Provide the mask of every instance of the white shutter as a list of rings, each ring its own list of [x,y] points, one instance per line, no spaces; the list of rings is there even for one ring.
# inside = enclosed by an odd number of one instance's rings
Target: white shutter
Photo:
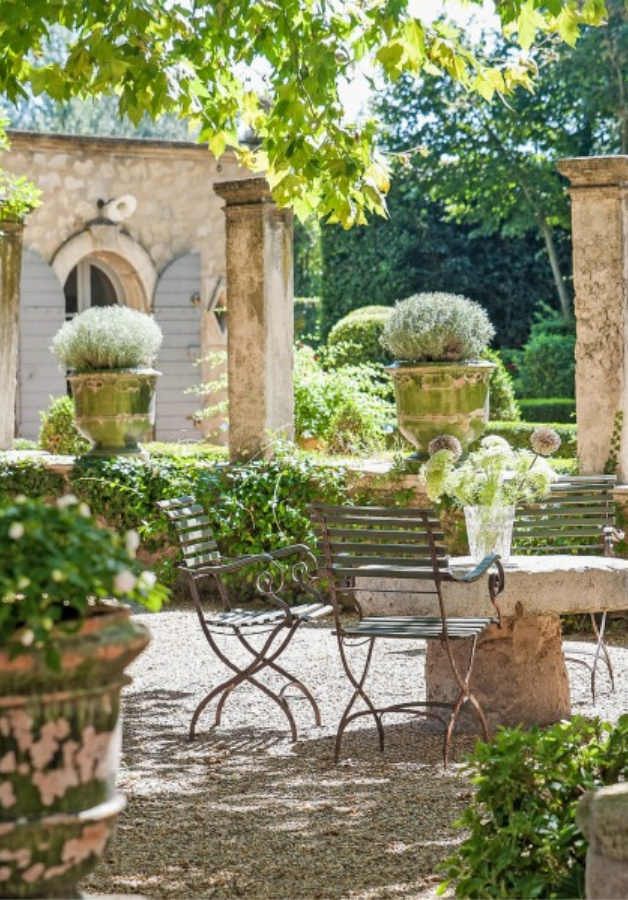
[[[58,397],[66,394],[66,381],[57,361],[49,349],[54,336],[65,321],[65,300],[63,290],[50,266],[36,253],[24,250],[23,254],[21,284],[19,352],[18,363],[18,435],[36,441],[40,428],[40,412],[48,408],[51,396]]]
[[[189,254],[175,260],[161,275],[155,294],[154,315],[163,332],[164,338],[155,366],[163,374],[157,381],[155,438],[160,441],[201,440],[201,432],[194,426],[193,413],[202,407],[202,397],[186,394],[184,390],[201,382],[201,367],[193,363],[201,357],[201,306],[190,301],[193,296],[199,297],[201,287],[200,254]]]

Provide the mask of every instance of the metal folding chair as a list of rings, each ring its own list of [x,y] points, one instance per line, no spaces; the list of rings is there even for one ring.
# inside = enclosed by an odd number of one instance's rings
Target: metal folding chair
[[[285,695],[288,688],[297,688],[311,704],[316,725],[321,725],[320,710],[309,689],[277,661],[285,650],[299,627],[331,613],[332,607],[323,601],[310,579],[317,562],[305,545],[293,545],[270,552],[250,555],[231,560],[221,558],[205,510],[190,495],[156,503],[174,525],[184,560],[179,567],[187,582],[202,630],[212,651],[233,675],[213,688],[198,704],[191,720],[189,735],[193,740],[199,715],[217,697],[215,725],[219,725],[225,704],[234,689],[244,683],[252,685],[278,705],[288,720],[293,741],[297,741],[297,727]],[[226,577],[249,567],[258,567],[255,581],[257,596],[271,608],[261,609],[236,607],[232,603]],[[240,665],[228,656],[215,639],[219,636],[233,636],[250,657],[247,665]],[[212,611],[202,601],[198,585],[203,580],[208,580],[215,586],[222,604],[222,610]],[[300,592],[310,596],[310,602],[290,606],[280,595],[288,582]],[[280,676],[285,682],[278,692],[258,679],[267,670]],[[250,640],[261,635],[260,642]]]
[[[319,574],[329,582],[341,659],[348,678],[354,690],[341,719],[336,736],[335,759],[339,759],[344,731],[351,722],[363,716],[371,716],[378,731],[380,750],[384,749],[383,716],[389,713],[410,713],[438,720],[445,727],[444,762],[447,766],[451,737],[460,711],[468,703],[473,706],[487,740],[490,733],[485,715],[470,686],[477,639],[490,624],[502,622],[497,598],[504,588],[504,574],[498,555],[489,556],[467,574],[459,575],[451,571],[438,518],[432,510],[371,507],[348,507],[314,504],[309,508],[319,536]],[[376,706],[365,687],[378,639],[439,640],[443,644],[460,692],[454,703],[419,700]],[[428,595],[434,607],[434,616],[363,616],[359,595],[371,578],[377,579],[377,593],[400,593],[398,586],[382,587],[382,581],[404,579],[403,594]],[[447,615],[441,587],[445,581],[474,582],[491,571],[487,587],[497,617],[452,617]],[[452,643],[462,640],[470,642],[470,655],[466,670],[462,671],[455,658]],[[362,674],[355,674],[349,660],[349,647],[367,645]],[[356,624],[348,624],[341,605],[342,596],[349,597],[358,617]],[[362,700],[363,710],[354,708]]]
[[[617,528],[614,495],[617,478],[613,475],[585,475],[581,476],[561,476],[552,484],[549,496],[538,502],[517,511],[513,536],[513,551],[518,554],[566,554],[614,556],[615,545],[625,534]],[[597,615],[591,612],[590,619],[595,641],[594,649],[572,650],[565,654],[565,660],[586,666],[591,674],[591,689],[593,702],[596,697],[596,679],[600,661],[605,665],[612,691],[616,690],[611,658],[604,637],[607,617],[605,612]]]

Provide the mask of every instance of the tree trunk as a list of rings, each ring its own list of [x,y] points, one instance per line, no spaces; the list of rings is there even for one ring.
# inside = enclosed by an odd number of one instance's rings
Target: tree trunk
[[[15,407],[17,376],[17,363],[19,328],[19,310],[23,222],[1,222],[0,227],[0,450],[10,449],[13,445],[15,430]]]
[[[539,225],[545,244],[562,312],[566,319],[572,318],[572,311],[570,298],[563,279],[557,254],[552,230],[547,221],[543,215],[538,216]]]

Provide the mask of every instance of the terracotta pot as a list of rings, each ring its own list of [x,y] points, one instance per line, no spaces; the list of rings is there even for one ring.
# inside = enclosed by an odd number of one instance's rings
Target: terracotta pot
[[[12,658],[0,647],[0,898],[78,897],[76,883],[94,868],[114,830],[117,816],[124,805],[124,798],[114,791],[121,737],[119,712],[121,687],[130,682],[123,669],[148,645],[149,637],[147,629],[130,619],[128,610],[116,607],[96,607],[94,613],[77,624],[70,633],[57,629],[61,661],[61,671],[50,670],[40,649]]]
[[[156,380],[160,373],[152,369],[134,369],[130,370],[109,370],[68,376],[75,402],[77,427],[94,445],[86,455],[92,457],[109,457],[119,455],[140,455],[145,454],[138,441],[150,435],[155,423],[155,402]]]
[[[443,434],[450,434],[458,438],[464,450],[482,435],[489,416],[489,377],[496,364],[484,361],[451,363],[396,363],[386,368],[394,383],[399,428],[401,432],[417,449],[414,458],[427,459],[427,447],[432,439]]]

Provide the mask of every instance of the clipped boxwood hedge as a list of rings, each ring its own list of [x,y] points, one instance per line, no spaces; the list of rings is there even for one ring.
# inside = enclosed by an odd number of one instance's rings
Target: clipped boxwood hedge
[[[526,421],[537,423],[573,423],[575,419],[576,404],[574,398],[524,398],[518,400],[522,418]]]
[[[551,427],[557,432],[561,440],[561,447],[556,455],[562,459],[577,459],[577,428],[576,424],[527,422],[508,422],[490,421],[486,428],[486,433],[500,436],[507,440],[514,449],[530,449],[530,438],[533,431],[539,427]]]

